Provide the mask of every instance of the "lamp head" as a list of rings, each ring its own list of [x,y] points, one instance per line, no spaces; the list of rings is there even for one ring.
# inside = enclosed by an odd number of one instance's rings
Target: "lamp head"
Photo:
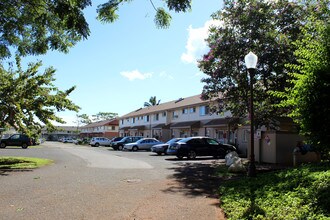
[[[258,58],[253,52],[249,52],[245,57],[245,64],[248,70],[249,69],[256,69],[257,61],[258,63]]]

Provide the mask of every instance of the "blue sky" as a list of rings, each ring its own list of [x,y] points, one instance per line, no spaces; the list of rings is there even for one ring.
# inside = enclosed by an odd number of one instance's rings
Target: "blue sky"
[[[222,1],[216,0],[197,0],[193,1],[192,11],[187,13],[172,13],[172,21],[169,29],[157,29],[153,21],[155,12],[149,1],[136,0],[121,6],[119,12],[119,20],[111,24],[103,24],[96,20],[96,5],[103,2],[99,1],[85,11],[91,31],[90,37],[86,40],[80,42],[66,54],[55,52],[50,52],[44,56],[27,58],[32,61],[39,59],[43,61],[43,67],[53,66],[56,70],[56,80],[55,85],[64,90],[76,85],[76,89],[69,98],[81,107],[79,114],[93,115],[99,112],[112,112],[117,113],[121,116],[142,107],[145,101],[148,101],[151,96],[155,96],[163,102],[171,101],[178,98],[191,96],[201,93],[203,85],[200,81],[204,76],[198,69],[196,62],[207,50],[206,46],[203,40],[207,35],[207,26],[210,22],[212,13],[222,8]],[[57,114],[67,121],[67,125],[73,125],[76,112],[62,112]],[[163,5],[160,0],[154,0],[155,7]]]

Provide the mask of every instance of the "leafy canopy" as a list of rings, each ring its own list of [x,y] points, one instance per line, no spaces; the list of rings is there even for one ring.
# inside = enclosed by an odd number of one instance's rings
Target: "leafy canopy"
[[[83,10],[92,4],[92,0],[35,0],[31,1],[21,0],[6,0],[0,2],[0,60],[11,57],[13,52],[12,47],[16,52],[20,56],[45,54],[49,50],[57,50],[61,52],[68,52],[70,48],[83,39],[87,39],[90,33],[89,27],[84,15]],[[120,5],[133,0],[108,0],[107,2],[98,6],[97,10],[98,14],[97,18],[102,22],[115,22],[119,17],[117,13]],[[150,0],[156,11],[155,20],[156,26],[162,28],[166,28],[170,25],[171,16],[164,8],[160,7],[156,8],[152,0]],[[191,8],[191,0],[166,0],[166,4],[169,10],[173,10],[177,12],[185,12]]]
[[[149,100],[149,102],[146,102],[144,103],[144,107],[147,107],[159,105],[159,104],[161,100],[158,100],[158,102],[156,96],[151,96]]]
[[[9,69],[7,70],[0,64],[0,127],[14,127],[17,131],[28,134],[34,134],[40,132],[41,128],[45,125],[50,129],[54,128],[52,122],[66,123],[62,119],[56,116],[56,112],[67,110],[74,111],[78,111],[79,107],[72,102],[68,97],[75,88],[76,87],[72,87],[67,90],[62,91],[53,85],[55,69],[51,68],[47,68],[42,74],[37,73],[42,64],[41,62],[33,63],[29,64],[26,70],[23,70],[20,63],[20,59],[17,55],[16,60],[16,65],[17,69],[14,69],[14,65],[10,65]]]
[[[68,49],[73,46],[79,41],[88,37],[90,32],[82,10],[91,5],[91,0],[72,0],[68,1],[58,0],[53,1],[49,0],[35,0],[31,1],[19,0],[8,0],[0,2],[0,60],[11,56],[11,47],[17,49],[17,54],[22,56],[44,54],[49,50],[57,50],[63,52],[68,52]]]
[[[300,131],[315,148],[324,154],[322,156],[330,155],[330,130],[329,126],[330,122],[330,60],[330,27],[329,23],[330,11],[328,5],[320,5],[318,10],[322,10],[322,16],[321,18],[314,14],[310,16],[308,21],[302,29],[303,33],[303,38],[295,43],[298,48],[295,53],[299,63],[288,65],[292,72],[290,74],[292,77],[291,86],[281,93],[275,93],[275,95],[283,98],[283,100],[279,105],[282,107],[290,109],[289,116],[291,116],[300,127]]]
[[[287,0],[270,1],[254,0],[244,0],[240,1],[224,0],[224,8],[213,15],[214,19],[220,20],[223,25],[219,27],[212,27],[207,42],[210,49],[199,62],[199,67],[207,76],[201,80],[205,84],[203,90],[203,99],[210,99],[219,98],[218,106],[213,106],[214,111],[230,110],[235,117],[244,117],[247,115],[250,97],[249,90],[249,84],[251,80],[248,76],[244,61],[244,56],[250,51],[254,52],[258,57],[257,71],[252,81],[254,85],[254,98],[255,122],[257,126],[262,124],[267,125],[274,126],[276,122],[276,116],[280,115],[287,110],[272,107],[281,100],[280,99],[270,95],[268,91],[283,91],[287,85],[287,81],[289,77],[288,70],[285,66],[286,63],[295,63],[296,61],[293,55],[296,48],[292,43],[300,37],[300,26],[305,21],[306,15],[303,5]]]

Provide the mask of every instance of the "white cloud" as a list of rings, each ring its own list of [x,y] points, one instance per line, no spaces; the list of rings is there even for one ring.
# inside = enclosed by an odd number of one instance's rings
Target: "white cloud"
[[[205,40],[208,36],[209,34],[209,30],[210,26],[219,26],[223,23],[218,20],[210,20],[206,22],[205,22],[204,26],[199,28],[194,28],[190,25],[188,29],[188,38],[186,46],[186,52],[181,55],[181,60],[186,63],[196,63],[198,58],[199,58],[205,53],[206,53],[208,48],[206,43]]]
[[[148,78],[151,78],[152,77],[152,73],[142,73],[137,70],[132,70],[134,71],[124,71],[120,73],[123,76],[127,78],[131,81],[135,80],[136,79],[144,80]]]

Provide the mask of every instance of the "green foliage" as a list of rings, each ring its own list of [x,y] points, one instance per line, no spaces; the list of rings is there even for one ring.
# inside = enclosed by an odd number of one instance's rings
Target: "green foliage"
[[[103,4],[99,5],[97,9],[98,15],[97,19],[103,22],[112,22],[116,21],[119,17],[117,13],[118,9],[119,11],[119,5],[130,2],[133,0],[109,0],[109,1]],[[150,2],[154,8],[156,12],[154,20],[155,23],[158,28],[168,28],[170,24],[171,20],[171,16],[170,15],[164,8],[160,7],[155,7],[155,6],[152,0],[150,0]],[[186,12],[191,9],[191,0],[166,0],[167,8],[172,11],[173,10],[176,12]]]
[[[46,159],[37,158],[19,157],[0,157],[0,169],[32,169],[47,165],[53,162],[52,160]]]
[[[286,63],[295,63],[296,61],[293,55],[296,47],[292,43],[300,37],[300,26],[306,19],[306,12],[303,5],[288,0],[270,1],[255,0],[251,1],[245,0],[239,1],[225,0],[223,9],[213,15],[213,18],[221,21],[223,25],[219,27],[211,27],[210,34],[207,40],[210,50],[199,62],[199,67],[207,76],[201,80],[205,84],[203,90],[203,99],[210,99],[219,98],[219,92],[221,96],[216,110],[220,112],[224,110],[230,110],[235,117],[246,117],[250,100],[249,86],[250,80],[244,62],[244,57],[249,51],[253,51],[258,57],[257,71],[253,80],[254,87],[255,125],[274,125],[276,117],[286,113],[286,108],[276,108],[272,105],[279,103],[280,99],[269,94],[270,91],[283,91],[288,83],[286,79],[289,79],[288,70],[285,66]]]
[[[75,121],[78,125],[79,128],[80,124],[87,125],[85,124],[90,124],[92,121],[87,114],[82,114],[78,115],[77,113],[76,118],[77,116],[77,120]]]
[[[221,201],[221,206],[224,210],[228,219],[330,219],[330,210],[328,205],[330,201],[330,167],[329,163],[315,165],[307,165],[294,169],[290,169],[274,173],[259,174],[256,178],[247,178],[228,181],[220,187]]]
[[[26,70],[23,70],[20,63],[20,59],[17,55],[16,60],[17,69],[15,70],[12,64],[7,71],[2,64],[0,67],[0,127],[13,127],[18,131],[32,136],[32,135],[40,132],[43,124],[53,129],[51,122],[54,121],[64,123],[62,119],[56,116],[56,112],[67,110],[76,111],[80,108],[67,98],[76,87],[72,87],[66,91],[62,91],[53,85],[55,69],[51,68],[47,68],[42,75],[37,72],[43,63],[39,62],[29,64]]]
[[[297,46],[295,53],[298,63],[289,65],[288,66],[292,71],[291,75],[293,79],[290,81],[291,86],[281,93],[275,93],[275,95],[284,98],[280,105],[291,110],[289,114],[301,128],[300,133],[304,135],[311,144],[325,156],[329,157],[330,149],[330,130],[329,126],[330,122],[330,70],[330,26],[328,21],[330,13],[329,7],[326,5],[322,7],[321,6],[317,9],[323,13],[321,18],[316,13],[311,14],[308,22],[302,28],[303,34],[303,38],[295,43]]]
[[[68,49],[74,45],[83,38],[87,38],[90,32],[86,21],[83,14],[83,9],[91,5],[91,0],[72,0],[68,1],[58,0],[53,1],[47,0],[35,0],[31,1],[19,0],[8,0],[0,2],[0,12],[1,16],[0,23],[0,31],[1,35],[0,46],[0,60],[11,56],[10,47],[17,49],[17,53],[22,56],[44,54],[49,50],[58,50],[62,52],[68,52]]]
[[[118,114],[117,113],[107,112],[100,112],[95,115],[93,115],[93,120],[91,121],[99,121],[112,119],[118,116]]]
[[[167,5],[169,9],[169,10],[173,10],[177,12],[185,12],[190,10],[191,8],[192,1],[190,0],[166,0]]]
[[[90,33],[89,27],[84,15],[83,10],[92,4],[91,0],[35,0],[31,1],[21,0],[6,0],[0,2],[0,33],[1,37],[0,42],[0,60],[11,57],[12,55],[12,48],[16,49],[16,54],[21,56],[45,54],[49,50],[57,50],[65,53],[78,42],[83,39],[87,39]],[[119,17],[117,13],[121,4],[128,3],[133,0],[109,0],[105,3],[101,4],[97,7],[97,19],[104,23],[115,22]],[[171,18],[170,14],[162,8],[156,9],[152,0],[150,2],[156,10],[155,21],[156,26],[162,28],[168,28],[170,24]],[[191,8],[191,0],[167,0],[166,3],[168,8],[177,12],[185,12]]]
[[[146,102],[144,103],[144,107],[147,107],[159,105],[159,104],[161,100],[158,100],[158,102],[156,96],[151,96],[149,100],[149,102]]]
[[[169,14],[162,8],[158,8],[156,13],[154,21],[157,27],[160,28],[168,28],[170,25],[171,18],[170,14]]]

